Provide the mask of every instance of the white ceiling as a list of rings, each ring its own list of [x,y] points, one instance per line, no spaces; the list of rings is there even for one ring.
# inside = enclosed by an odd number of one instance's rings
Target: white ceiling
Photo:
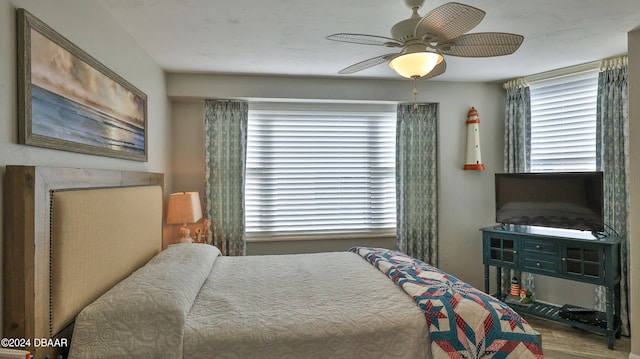
[[[385,63],[351,75],[337,75],[338,70],[357,62],[396,50],[383,47],[341,43],[326,40],[325,36],[340,32],[347,32],[386,36],[394,24],[409,17],[411,13],[402,0],[174,0],[99,0],[135,40],[168,72],[238,73],[310,76],[334,76],[376,78],[400,78]],[[523,35],[525,39],[520,49],[511,55],[491,58],[460,58],[445,56],[448,65],[446,73],[434,79],[444,81],[502,81],[625,54],[627,50],[627,33],[640,25],[640,0],[457,0],[486,11],[485,19],[471,32],[510,32]],[[419,15],[449,1],[441,0],[427,0]]]

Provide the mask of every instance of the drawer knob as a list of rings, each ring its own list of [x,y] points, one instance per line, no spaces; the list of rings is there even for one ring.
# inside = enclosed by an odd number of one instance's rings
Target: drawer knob
[[[566,258],[564,256],[562,259],[563,262],[566,262]]]
[[[537,267],[540,267],[541,265],[538,261],[536,264]]]
[[[536,249],[541,249],[541,246],[540,245],[536,245]]]

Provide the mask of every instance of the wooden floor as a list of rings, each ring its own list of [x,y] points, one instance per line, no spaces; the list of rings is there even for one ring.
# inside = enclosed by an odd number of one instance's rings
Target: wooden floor
[[[523,316],[535,330],[542,334],[542,346],[545,359],[628,359],[631,345],[629,337],[622,337],[615,341],[614,350],[608,350],[606,342],[606,338],[600,335],[555,322],[530,316],[524,315]]]

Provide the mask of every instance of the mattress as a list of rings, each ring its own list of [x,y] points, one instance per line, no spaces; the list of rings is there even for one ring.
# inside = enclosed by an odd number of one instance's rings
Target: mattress
[[[215,247],[198,244],[172,245],[147,264],[83,310],[77,317],[69,358],[261,358],[429,358],[428,330],[424,315],[412,299],[381,272],[354,253],[346,252],[311,254],[235,257],[221,257]]]

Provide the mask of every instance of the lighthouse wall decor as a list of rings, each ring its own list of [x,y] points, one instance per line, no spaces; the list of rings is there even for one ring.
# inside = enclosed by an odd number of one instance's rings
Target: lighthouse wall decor
[[[467,127],[467,138],[466,161],[464,166],[464,170],[484,170],[485,168],[483,164],[482,165],[481,154],[479,132],[479,124],[480,122],[478,112],[473,106],[468,112],[466,123]]]

